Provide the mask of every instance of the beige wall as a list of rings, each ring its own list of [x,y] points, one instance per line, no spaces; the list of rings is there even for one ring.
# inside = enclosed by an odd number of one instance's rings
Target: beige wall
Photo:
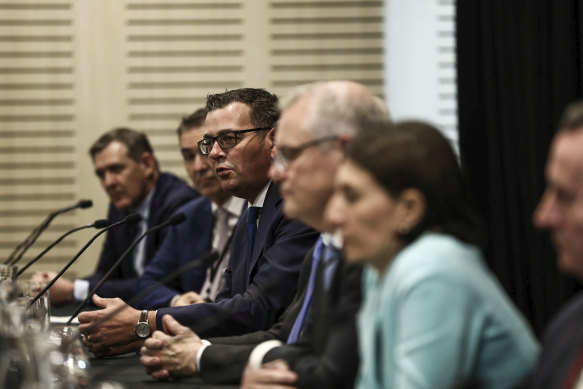
[[[107,200],[93,174],[87,148],[99,134],[115,126],[129,126],[148,133],[164,171],[169,170],[184,177],[174,131],[180,117],[203,105],[206,94],[244,86],[264,88],[282,95],[292,86],[310,81],[330,79],[352,79],[363,83],[379,96],[383,96],[382,1],[272,1],[264,0],[232,1],[160,0],[156,1],[104,0],[2,0],[0,6],[0,258],[4,258],[51,211],[88,197],[94,201],[94,208],[59,216],[25,257],[30,258],[68,229],[105,217]],[[58,268],[76,252],[95,231],[73,235],[48,254],[36,268]],[[81,276],[92,271],[102,243],[99,239],[69,272]]]

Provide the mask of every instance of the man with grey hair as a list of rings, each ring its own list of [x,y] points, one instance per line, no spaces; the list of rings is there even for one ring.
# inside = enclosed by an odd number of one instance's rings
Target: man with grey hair
[[[200,374],[203,380],[216,383],[238,383],[246,364],[253,365],[246,370],[243,386],[251,388],[266,384],[296,384],[301,387],[336,388],[352,388],[358,364],[356,345],[355,317],[360,301],[360,267],[339,262],[337,253],[341,244],[325,223],[323,215],[325,204],[332,193],[336,171],[342,160],[344,147],[358,131],[365,130],[374,119],[388,119],[384,104],[359,84],[346,81],[337,81],[311,84],[299,87],[292,91],[284,102],[276,136],[277,149],[270,172],[271,178],[280,184],[286,216],[304,222],[322,233],[321,238],[304,260],[297,292],[292,303],[271,329],[234,337],[213,338],[203,341],[193,332],[172,320],[166,322],[171,334],[156,332],[152,339],[147,340],[142,350],[141,362],[152,376],[163,379],[183,375]]]

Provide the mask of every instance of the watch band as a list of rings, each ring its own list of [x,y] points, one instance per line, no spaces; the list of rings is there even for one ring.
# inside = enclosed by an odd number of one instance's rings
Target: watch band
[[[148,318],[148,310],[142,310],[142,311],[138,320],[138,323],[143,322],[147,324],[149,323]]]
[[[136,325],[134,329],[134,332],[138,338],[142,339],[146,339],[147,337],[151,336],[151,328],[149,324],[148,317],[148,310],[143,310],[140,314],[140,316]]]

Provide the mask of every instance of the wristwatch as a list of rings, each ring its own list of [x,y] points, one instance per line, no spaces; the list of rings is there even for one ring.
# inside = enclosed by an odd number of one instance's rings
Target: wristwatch
[[[134,329],[134,331],[137,337],[141,339],[145,339],[149,337],[151,334],[151,330],[148,319],[148,310],[143,310],[141,313],[136,326]]]

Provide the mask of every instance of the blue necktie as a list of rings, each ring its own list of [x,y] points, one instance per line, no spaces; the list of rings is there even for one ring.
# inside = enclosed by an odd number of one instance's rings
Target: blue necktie
[[[321,236],[316,243],[313,254],[313,259],[305,297],[303,303],[288,337],[287,344],[296,343],[301,332],[306,315],[311,304],[312,297],[316,276],[318,264],[325,248],[322,238]]]
[[[246,264],[246,274],[249,275],[252,255],[254,243],[257,232],[257,221],[261,207],[248,207],[247,224],[247,235],[248,239],[247,243]]]
[[[333,247],[326,246],[324,252],[323,257],[324,271],[324,286],[327,291],[331,284],[333,275],[335,271],[337,265],[340,259],[340,250]]]

